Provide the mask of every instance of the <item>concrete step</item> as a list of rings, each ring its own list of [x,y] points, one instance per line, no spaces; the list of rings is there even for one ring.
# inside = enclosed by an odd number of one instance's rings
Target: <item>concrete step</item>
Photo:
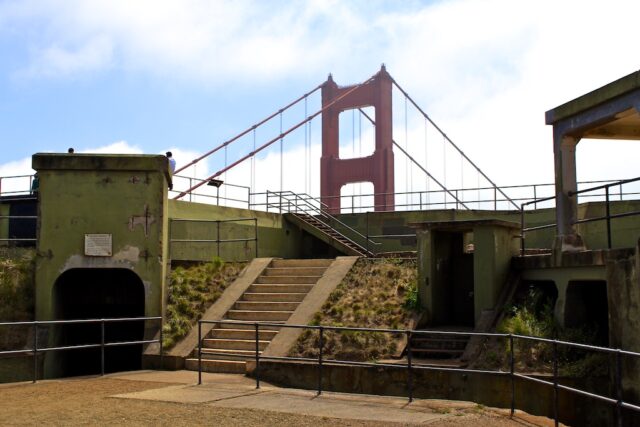
[[[217,350],[221,349],[230,350],[246,350],[255,351],[255,340],[247,339],[227,339],[211,338],[207,338],[203,340],[203,348],[213,349]],[[264,350],[268,345],[270,341],[262,340],[258,342],[258,346],[260,351]]]
[[[236,360],[240,361],[253,360],[255,359],[255,350],[244,350],[226,349],[222,349],[202,348],[202,355],[203,359],[216,360]],[[195,353],[197,358],[197,348]],[[261,354],[262,350],[257,353]]]
[[[277,260],[272,260],[270,267],[277,268],[304,267],[328,267],[333,261],[333,259],[281,259]]]
[[[252,284],[247,291],[249,293],[307,293],[313,288],[313,284]]]
[[[242,294],[241,300],[246,301],[254,301],[283,302],[298,302],[302,301],[307,294],[305,292],[297,293],[247,293]]]
[[[252,327],[252,329],[214,329],[208,334],[207,338],[224,339],[229,339],[250,340],[255,339],[255,331]],[[279,332],[274,330],[263,330],[261,328],[258,335],[260,340],[265,340],[270,341]]]
[[[255,327],[254,323],[242,324],[224,323],[220,323],[217,325],[219,329],[237,329],[255,331]],[[268,326],[260,326],[259,329],[261,332],[262,330],[269,331],[279,331],[281,328],[278,326],[272,326],[272,324],[283,324],[286,322],[280,321],[269,321],[270,325]]]
[[[229,310],[226,315],[229,319],[233,320],[256,321],[287,321],[293,312],[294,311],[257,311],[235,310]]]
[[[219,373],[229,373],[246,374],[246,363],[243,361],[217,360],[208,360],[202,359],[202,369],[204,372]],[[185,362],[185,366],[187,370],[198,371],[198,359],[189,358]]]
[[[261,276],[257,278],[255,283],[258,284],[315,284],[319,280],[321,276]]]
[[[271,301],[267,302],[245,301],[239,301],[234,304],[234,309],[238,310],[261,311],[294,311],[298,307],[299,303],[297,302],[277,302]]]
[[[322,276],[326,270],[326,267],[300,267],[278,268],[273,268],[269,267],[264,270],[263,274],[269,276]]]

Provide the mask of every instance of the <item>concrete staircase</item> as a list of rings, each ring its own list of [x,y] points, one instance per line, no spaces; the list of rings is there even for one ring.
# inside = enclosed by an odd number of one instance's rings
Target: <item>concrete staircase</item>
[[[309,292],[322,276],[333,260],[329,259],[311,259],[307,260],[273,260],[258,278],[249,287],[227,312],[222,319],[254,322],[265,322],[284,324],[290,317]],[[202,340],[202,369],[207,372],[246,373],[246,360],[252,360],[255,356],[255,326],[251,325],[218,323]],[[258,341],[259,353],[263,352],[278,333],[281,327],[266,327],[260,327]],[[198,370],[197,347],[190,358],[186,360],[186,369]]]

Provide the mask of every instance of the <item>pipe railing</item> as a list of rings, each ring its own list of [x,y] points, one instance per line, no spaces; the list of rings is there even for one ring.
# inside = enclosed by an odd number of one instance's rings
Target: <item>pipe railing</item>
[[[0,196],[16,195],[27,194],[32,194],[32,187],[33,175],[15,175],[13,176],[4,176],[0,177]],[[22,190],[10,190],[12,191],[3,190],[3,188],[7,186],[7,181],[11,182],[11,180],[20,180],[24,181],[28,177],[28,185],[26,189]]]
[[[370,239],[357,230],[346,224],[334,216],[327,212],[327,205],[321,201],[306,194],[298,194],[288,191],[283,192],[268,192],[267,197],[267,212],[270,206],[278,209],[280,213],[301,213],[305,215],[309,215],[319,219],[340,234],[346,239],[365,250],[368,256],[375,255],[369,250],[369,246],[375,246],[381,244]],[[269,203],[269,197],[277,197],[277,203]],[[347,232],[348,236],[338,230],[338,226]],[[362,240],[364,244],[357,243],[354,239]]]
[[[216,243],[216,255],[220,258],[221,250],[221,244],[245,242],[254,242],[255,250],[255,257],[258,258],[258,219],[254,217],[252,218],[237,218],[221,220],[195,219],[171,218],[169,226],[169,258],[171,259],[171,251],[173,243]],[[173,238],[173,223],[181,223],[179,222],[190,223],[206,223],[215,224],[216,232],[216,239],[177,239]],[[237,223],[239,222],[253,222],[253,237],[243,238],[221,239],[221,224],[232,223]]]
[[[158,343],[160,347],[160,365],[162,370],[163,364],[163,317],[159,316],[153,317],[104,318],[96,319],[53,320],[45,321],[32,321],[0,322],[0,327],[31,326],[33,337],[33,345],[27,348],[16,350],[8,350],[0,351],[0,356],[5,355],[16,355],[29,356],[33,357],[33,373],[32,382],[35,383],[38,378],[38,355],[49,352],[101,348],[101,354],[100,358],[101,366],[101,375],[105,375],[105,348],[123,346]],[[81,344],[64,346],[48,347],[39,346],[38,339],[38,333],[40,328],[44,326],[57,325],[68,325],[71,324],[101,324],[100,339],[100,343],[90,344]],[[105,325],[109,323],[130,322],[135,321],[160,321],[159,334],[159,339],[107,342],[105,338]],[[0,357],[0,364],[2,360]]]
[[[415,371],[424,370],[440,372],[454,372],[466,374],[483,374],[510,377],[510,411],[512,418],[516,408],[515,378],[553,387],[553,409],[555,426],[559,425],[560,414],[558,404],[558,392],[561,390],[597,400],[616,406],[615,418],[618,426],[623,424],[623,408],[640,413],[640,406],[623,400],[621,355],[640,358],[640,353],[619,349],[608,348],[559,340],[514,334],[424,330],[394,329],[288,324],[231,320],[198,320],[198,385],[202,385],[202,364],[203,356],[233,356],[240,360],[255,360],[256,365],[253,374],[256,380],[256,389],[260,388],[261,361],[290,361],[317,364],[317,395],[323,392],[323,367],[329,365],[367,367],[382,367],[394,369],[405,369],[407,373],[406,383],[407,395],[409,402],[413,400],[415,381]],[[448,367],[429,364],[415,364],[410,343],[412,336],[428,335],[438,335],[495,338],[507,339],[509,343],[508,350],[508,370],[471,369],[458,367]],[[407,357],[405,363],[367,362],[327,359],[324,354],[324,331],[402,334],[407,337]],[[616,395],[615,399],[559,383],[558,362],[558,346],[565,346],[615,355],[617,360],[615,370]],[[318,331],[319,337],[317,350],[318,358],[289,356],[266,356],[261,354],[259,347],[260,327],[274,327]],[[255,347],[254,355],[225,353],[218,353],[213,350],[204,349],[202,345],[202,324],[224,324],[253,326]],[[553,345],[553,372],[551,381],[516,372],[516,340],[529,340]]]
[[[612,241],[611,220],[614,219],[640,215],[640,211],[633,211],[614,214],[611,213],[611,198],[614,194],[619,196],[623,201],[623,194],[632,195],[638,194],[637,192],[623,193],[622,187],[624,185],[640,181],[640,177],[621,180],[576,191],[572,191],[567,194],[571,197],[604,189],[604,194],[591,195],[587,194],[583,197],[604,197],[605,207],[605,215],[589,218],[580,219],[571,223],[574,225],[600,221],[606,221],[607,250],[612,248]],[[521,255],[525,255],[525,239],[526,233],[545,229],[556,228],[556,223],[540,225],[533,227],[526,227],[525,218],[526,211],[525,207],[529,205],[555,200],[555,196],[551,196],[522,203],[520,211],[521,231],[520,235],[521,243]],[[618,193],[613,193],[610,189],[614,187],[619,188]]]
[[[204,192],[189,192],[188,202],[206,202],[211,201],[212,204],[221,205],[221,200],[225,206],[230,206],[230,202],[239,204],[243,207],[250,208],[250,203],[251,191],[249,186],[240,185],[224,182],[223,182],[218,186],[216,186],[215,194],[208,194]],[[178,187],[179,181],[174,178],[181,180],[188,181],[188,188],[192,188],[195,183],[204,182],[208,180],[180,175],[173,175],[174,181],[173,179],[174,188]],[[233,193],[237,191],[246,192],[246,196],[242,198],[232,197],[228,196],[225,188],[230,188]],[[173,189],[168,191],[171,194],[178,194],[182,191]],[[223,193],[221,196],[221,187]]]

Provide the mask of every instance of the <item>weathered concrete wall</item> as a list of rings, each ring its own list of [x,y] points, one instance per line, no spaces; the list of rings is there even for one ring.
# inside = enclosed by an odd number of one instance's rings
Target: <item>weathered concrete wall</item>
[[[138,276],[144,285],[146,316],[160,316],[163,312],[165,281],[168,263],[167,252],[167,198],[168,172],[167,159],[163,156],[36,154],[33,158],[33,166],[40,174],[39,224],[36,267],[36,320],[47,320],[55,318],[56,306],[54,287],[59,276],[66,271],[73,269],[89,269],[102,268],[131,270]],[[88,256],[85,252],[85,234],[110,234],[112,238],[112,256]]]
[[[187,202],[176,200],[169,200],[169,215],[171,219],[223,220],[245,218],[258,218],[258,257],[271,257],[296,258],[300,255],[301,235],[299,229],[286,222],[280,214],[244,209]],[[172,221],[171,226],[172,239],[217,240],[218,227],[215,223]],[[174,242],[171,246],[171,260],[208,261],[218,253],[217,243],[190,243]],[[220,257],[226,260],[247,260],[255,257],[255,241],[247,242],[220,243]],[[220,223],[220,239],[253,239],[255,235],[254,222],[226,222]]]
[[[413,393],[415,398],[440,399],[471,401],[488,406],[508,408],[511,402],[511,378],[507,375],[502,376],[483,374],[420,370],[413,370]],[[332,365],[324,362],[322,379],[323,390],[328,391],[382,395],[407,396],[407,370],[402,368],[372,367],[353,367]],[[593,426],[614,425],[613,406],[589,398],[559,390],[559,405],[560,421],[568,425]],[[306,389],[316,389],[318,382],[318,368],[314,364],[294,362],[260,361],[260,378],[274,384]],[[553,417],[553,387],[515,378],[515,400],[516,408],[535,415]],[[588,381],[562,379],[560,383],[569,386],[585,389],[602,394],[606,394],[609,386],[604,378],[593,378]],[[625,425],[631,426],[640,421],[640,417],[632,418],[631,413],[626,413]]]

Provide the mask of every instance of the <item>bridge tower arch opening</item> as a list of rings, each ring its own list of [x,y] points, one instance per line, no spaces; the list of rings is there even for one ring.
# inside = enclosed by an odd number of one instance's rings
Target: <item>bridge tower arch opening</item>
[[[53,289],[53,296],[55,319],[60,320],[145,317],[145,290],[143,282],[137,274],[130,269],[120,268],[75,268],[63,272],[56,280]],[[53,353],[51,367],[53,376],[74,376],[101,373],[101,348],[92,348],[83,350],[66,350]],[[54,346],[67,346],[85,344],[100,344],[102,337],[102,326],[99,322],[88,324],[75,324],[57,325],[51,330]],[[138,344],[108,347],[105,348],[105,372],[114,372],[141,369],[143,346]],[[145,325],[143,321],[124,321],[120,322],[105,323],[104,338],[106,343],[130,341],[138,341],[144,339]]]

